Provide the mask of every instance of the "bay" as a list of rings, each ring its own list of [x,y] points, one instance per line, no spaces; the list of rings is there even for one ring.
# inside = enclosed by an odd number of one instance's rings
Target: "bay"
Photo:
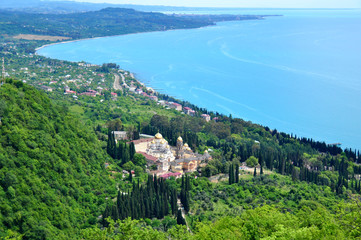
[[[147,33],[92,39],[53,45],[40,49],[37,53],[48,57],[73,61],[84,61],[97,64],[108,62],[115,62],[125,69],[135,73],[138,79],[161,92],[186,100],[201,107],[238,117],[281,131],[332,143],[341,142],[343,147],[361,148],[361,24],[361,10],[237,10],[226,13],[251,14],[282,14],[282,17],[268,17],[264,20],[248,21],[221,22],[214,26],[197,29]]]

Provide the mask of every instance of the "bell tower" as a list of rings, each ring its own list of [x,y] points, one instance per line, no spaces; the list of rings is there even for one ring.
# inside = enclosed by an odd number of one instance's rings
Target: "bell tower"
[[[180,159],[182,158],[184,154],[183,145],[183,139],[179,136],[177,140],[176,149],[176,159]]]

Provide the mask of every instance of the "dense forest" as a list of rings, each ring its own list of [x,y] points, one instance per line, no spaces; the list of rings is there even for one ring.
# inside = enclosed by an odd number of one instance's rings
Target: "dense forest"
[[[42,239],[67,238],[75,234],[78,228],[93,225],[105,207],[105,199],[115,194],[114,181],[109,178],[104,166],[107,156],[102,150],[94,132],[89,128],[82,125],[76,117],[72,116],[64,106],[55,105],[45,94],[19,81],[7,79],[7,84],[0,86],[0,114],[1,118],[0,133],[0,238],[9,230],[21,233],[24,239]]]
[[[74,39],[108,36],[151,31],[163,31],[173,29],[179,29],[196,28],[215,24],[214,21],[224,21],[254,19],[260,19],[262,16],[232,16],[234,15],[196,17],[188,16],[166,15],[161,13],[147,12],[140,12],[132,9],[112,8],[108,8],[96,11],[80,13],[62,14],[41,14],[20,12],[4,11],[0,11],[0,32],[5,33],[9,35],[24,34],[59,36],[67,37]]]

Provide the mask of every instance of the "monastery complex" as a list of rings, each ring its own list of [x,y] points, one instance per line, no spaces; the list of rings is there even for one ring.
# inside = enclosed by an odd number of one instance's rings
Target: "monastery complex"
[[[146,158],[148,166],[155,165],[157,166],[157,175],[166,174],[170,172],[177,173],[178,176],[186,172],[191,172],[196,171],[198,166],[208,160],[212,158],[206,150],[204,154],[198,154],[193,152],[187,143],[183,143],[183,139],[180,137],[178,137],[176,147],[170,146],[160,133],[157,133],[154,138],[142,139],[133,141],[135,145],[136,152],[142,154]]]

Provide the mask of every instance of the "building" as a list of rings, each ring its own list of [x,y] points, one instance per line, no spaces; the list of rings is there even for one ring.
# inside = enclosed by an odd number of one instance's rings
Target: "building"
[[[158,101],[158,97],[156,96],[150,96],[149,98],[154,101]]]
[[[53,89],[50,87],[46,86],[42,85],[44,86],[41,86],[41,89],[46,90],[44,91],[52,92]]]
[[[68,90],[67,90],[63,93],[66,94],[76,94],[76,91]]]
[[[118,96],[117,93],[111,92],[111,96],[112,100],[116,100]]]
[[[179,172],[174,172],[176,173],[167,173],[159,176],[160,178],[167,179],[171,177],[179,178],[183,175]]]
[[[183,139],[180,137],[178,137],[176,146],[172,148],[159,132],[157,133],[154,138],[142,139],[132,141],[135,145],[136,152],[142,154],[146,158],[148,166],[153,165],[157,166],[158,173],[166,173],[170,171],[177,173],[196,171],[196,170],[200,163],[206,160],[211,158],[207,151],[203,154],[197,154],[193,152],[187,143],[183,143]]]
[[[166,106],[166,101],[164,100],[160,100],[159,99],[158,104],[162,106]]]
[[[184,113],[191,116],[195,116],[195,111],[188,107],[184,107],[183,109]]]
[[[201,117],[208,122],[212,119],[211,118],[210,115],[206,114],[202,114]]]
[[[112,135],[113,133],[114,135],[115,140],[124,140],[128,139],[127,132],[125,131],[112,131]]]
[[[169,102],[168,105],[171,109],[174,109],[178,111],[182,111],[182,105],[177,103],[171,102]]]

